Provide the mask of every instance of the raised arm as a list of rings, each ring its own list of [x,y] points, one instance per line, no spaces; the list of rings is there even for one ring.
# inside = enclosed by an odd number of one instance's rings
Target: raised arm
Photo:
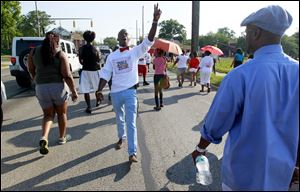
[[[157,24],[159,19],[162,12],[158,7],[158,2],[155,6],[154,4],[154,10],[153,19],[152,26],[148,35],[149,42],[150,41],[152,42],[154,39],[156,32],[157,28]]]

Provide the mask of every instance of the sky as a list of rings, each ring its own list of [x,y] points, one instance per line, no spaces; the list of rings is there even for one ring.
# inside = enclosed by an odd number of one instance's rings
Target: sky
[[[180,24],[184,25],[187,33],[187,38],[191,39],[192,11],[192,1],[37,1],[37,6],[38,10],[44,11],[53,18],[91,18],[93,22],[93,27],[91,27],[90,20],[75,20],[75,29],[72,20],[66,20],[56,21],[56,25],[51,25],[48,30],[61,26],[70,31],[81,30],[79,31],[91,30],[96,32],[96,42],[102,42],[105,37],[117,37],[117,33],[123,28],[127,29],[134,44],[136,36],[142,36],[142,16],[144,6],[144,35],[146,36],[150,30],[153,17],[154,4],[157,3],[162,12],[159,22],[166,20],[173,19],[177,20]],[[236,37],[240,36],[243,31],[245,31],[245,27],[240,27],[241,21],[252,13],[268,5],[279,5],[286,9],[291,14],[293,18],[292,24],[285,34],[291,35],[299,31],[299,1],[200,1],[199,35],[205,35],[210,32],[216,33],[219,28],[227,27],[236,33]],[[29,12],[35,10],[35,1],[21,1],[21,13],[25,15]],[[158,28],[156,36],[158,35],[159,27]]]

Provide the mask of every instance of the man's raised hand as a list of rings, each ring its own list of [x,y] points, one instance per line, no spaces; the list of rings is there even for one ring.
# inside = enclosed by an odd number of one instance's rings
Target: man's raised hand
[[[155,5],[154,3],[154,11],[153,18],[154,16],[153,21],[158,21],[162,12],[158,7],[158,3]]]

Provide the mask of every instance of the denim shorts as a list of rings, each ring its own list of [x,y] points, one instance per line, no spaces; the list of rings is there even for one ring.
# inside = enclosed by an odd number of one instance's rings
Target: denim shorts
[[[177,75],[180,75],[186,72],[186,68],[178,68],[177,71]]]
[[[69,95],[68,91],[65,88],[65,84],[63,83],[50,83],[48,84],[37,84],[36,87],[36,96],[42,109],[45,109],[53,106],[54,105],[58,106],[64,104],[64,102],[68,99]]]

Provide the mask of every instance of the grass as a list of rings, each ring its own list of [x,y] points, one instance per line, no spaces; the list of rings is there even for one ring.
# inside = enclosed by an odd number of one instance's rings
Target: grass
[[[216,71],[220,73],[225,73],[227,74],[230,70],[231,72],[232,68],[230,66],[233,60],[233,58],[232,57],[228,57],[224,58],[226,57],[222,58],[221,56],[220,61],[217,62],[216,67]]]

